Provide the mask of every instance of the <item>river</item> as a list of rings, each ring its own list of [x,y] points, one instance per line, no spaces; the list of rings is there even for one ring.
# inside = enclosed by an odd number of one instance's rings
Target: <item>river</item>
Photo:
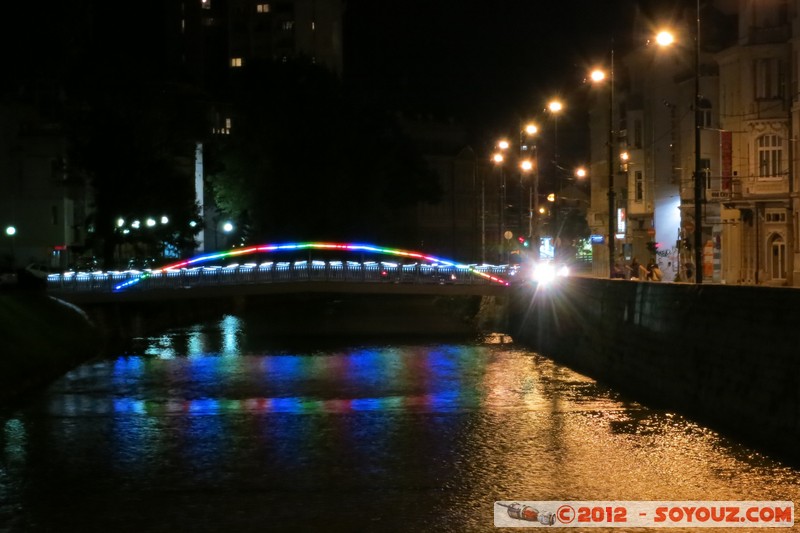
[[[74,369],[24,406],[0,417],[0,532],[121,531],[153,532],[270,531],[493,531],[494,502],[512,500],[800,500],[800,471],[744,446],[676,413],[650,409],[496,334],[477,341],[370,340],[336,339],[323,343],[273,339],[264,334],[258,318],[228,315],[218,320],[135,340],[125,352],[94,360]]]

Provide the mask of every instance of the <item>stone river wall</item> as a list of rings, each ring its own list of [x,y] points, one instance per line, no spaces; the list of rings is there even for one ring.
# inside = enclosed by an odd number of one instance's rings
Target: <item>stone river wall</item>
[[[546,289],[518,288],[511,303],[510,332],[515,339],[564,364],[608,384],[635,399],[685,414],[726,433],[735,435],[762,449],[772,451],[793,463],[800,464],[800,290],[760,287],[659,283],[581,278],[572,278]]]

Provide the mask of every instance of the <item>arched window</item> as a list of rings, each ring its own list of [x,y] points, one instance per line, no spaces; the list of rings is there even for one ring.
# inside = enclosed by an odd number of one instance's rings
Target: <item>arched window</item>
[[[769,263],[771,278],[774,279],[786,279],[786,246],[782,237],[778,234],[773,234],[768,240],[770,255]]]
[[[783,166],[782,159],[782,138],[777,135],[770,134],[760,136],[757,140],[757,150],[758,172],[758,177],[777,177],[781,175]]]

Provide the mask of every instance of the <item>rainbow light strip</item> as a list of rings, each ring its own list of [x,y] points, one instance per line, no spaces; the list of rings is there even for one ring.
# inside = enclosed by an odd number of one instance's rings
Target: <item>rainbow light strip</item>
[[[310,242],[303,243],[266,244],[217,252],[200,256],[166,265],[150,272],[144,272],[139,276],[114,287],[114,291],[120,291],[145,279],[153,273],[159,273],[199,264],[219,259],[224,259],[257,253],[308,250],[335,250],[351,252],[366,252],[415,259],[443,265],[467,269],[474,274],[506,286],[510,285],[506,280],[480,271],[469,265],[460,264],[449,260],[413,251],[383,247],[369,244]]]

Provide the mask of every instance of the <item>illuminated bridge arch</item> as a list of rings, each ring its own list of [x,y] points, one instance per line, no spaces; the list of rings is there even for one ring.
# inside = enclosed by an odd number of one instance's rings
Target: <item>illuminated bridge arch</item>
[[[368,253],[379,254],[393,257],[418,260],[441,266],[454,267],[468,270],[474,275],[502,285],[508,285],[507,281],[501,278],[480,270],[473,266],[415,251],[384,247],[371,244],[317,242],[305,242],[302,243],[263,244],[210,253],[179,261],[163,266],[150,272],[145,272],[137,277],[115,286],[113,290],[122,290],[155,273],[159,273],[197,266],[214,261],[241,257],[255,254],[318,250],[323,251],[339,251],[355,253]]]

